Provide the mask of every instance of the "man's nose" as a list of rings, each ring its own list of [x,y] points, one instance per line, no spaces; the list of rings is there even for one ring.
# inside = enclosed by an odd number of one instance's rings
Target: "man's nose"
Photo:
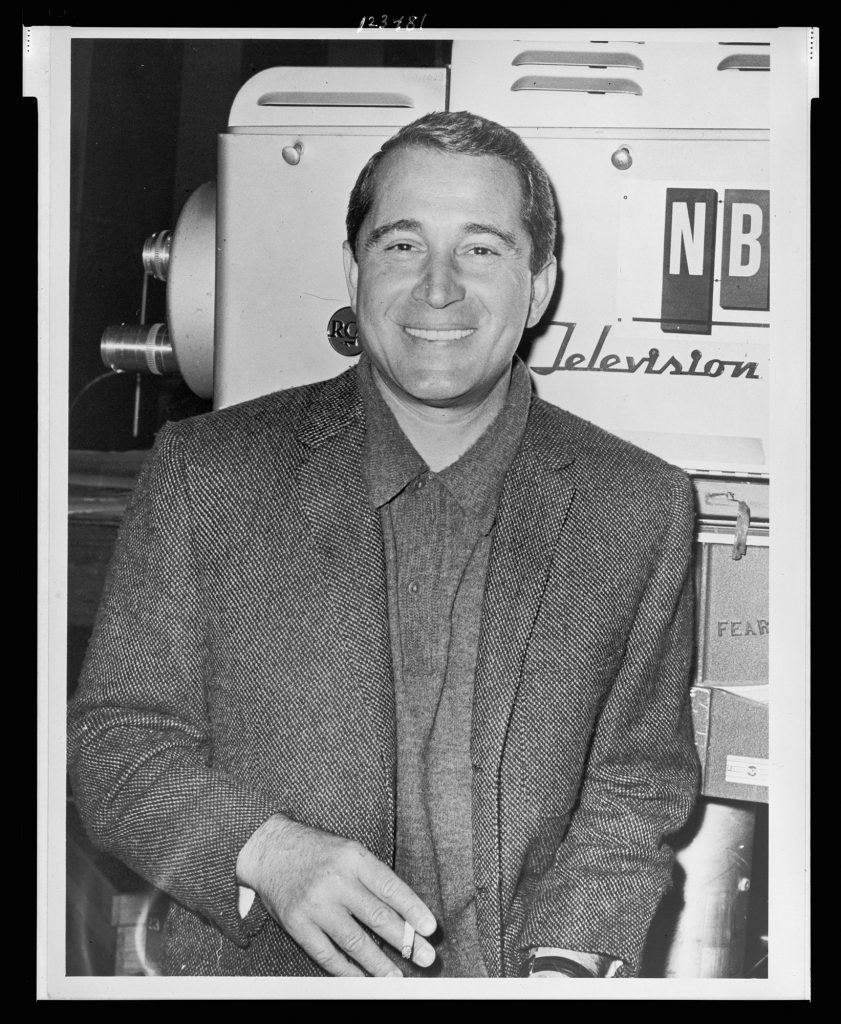
[[[458,270],[451,256],[430,254],[425,262],[422,274],[412,292],[412,297],[433,307],[441,308],[465,298],[465,290],[461,282]]]

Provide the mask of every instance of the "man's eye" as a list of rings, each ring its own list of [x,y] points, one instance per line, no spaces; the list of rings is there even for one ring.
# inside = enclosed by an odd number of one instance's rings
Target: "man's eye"
[[[487,246],[475,245],[469,248],[468,252],[474,255],[485,257],[486,256],[492,256],[497,255],[496,251]]]
[[[386,247],[386,251],[390,251],[407,252],[414,251],[415,247],[414,244],[406,242],[397,242]]]

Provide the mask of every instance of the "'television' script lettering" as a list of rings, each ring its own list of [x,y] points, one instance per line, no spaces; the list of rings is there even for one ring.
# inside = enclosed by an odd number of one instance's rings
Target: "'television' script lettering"
[[[593,372],[662,374],[716,378],[726,374],[729,368],[729,377],[744,377],[748,379],[760,379],[757,369],[757,363],[713,358],[705,360],[701,350],[695,349],[691,350],[689,360],[661,353],[658,348],[652,346],[646,356],[620,355],[614,353],[602,354],[612,325],[605,325],[596,344],[590,352],[567,352],[577,323],[552,321],[557,325],[565,328],[565,333],[552,366],[530,366],[535,373],[543,375],[564,371],[589,371]]]

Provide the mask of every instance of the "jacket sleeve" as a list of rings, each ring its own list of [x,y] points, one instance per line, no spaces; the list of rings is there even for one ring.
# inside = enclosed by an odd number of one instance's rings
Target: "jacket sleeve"
[[[161,433],[124,518],[79,685],[69,710],[68,741],[70,779],[82,819],[93,838],[105,849],[180,902],[212,920],[236,943],[244,946],[264,922],[267,913],[254,908],[244,922],[240,917],[235,869],[237,854],[253,831],[277,809],[270,799],[214,765],[203,674],[206,646],[202,585],[193,550],[190,503],[178,427],[168,427]]]
[[[699,772],[689,705],[689,677],[693,648],[693,600],[691,566],[694,529],[694,501],[688,478],[675,472],[656,559],[634,619],[621,665],[602,709],[591,744],[579,801],[552,865],[538,885],[521,934],[522,948],[551,945],[602,953],[623,961],[618,975],[635,975],[639,971],[646,935],[659,901],[671,886],[673,853],[664,840],[687,822],[699,789]]]

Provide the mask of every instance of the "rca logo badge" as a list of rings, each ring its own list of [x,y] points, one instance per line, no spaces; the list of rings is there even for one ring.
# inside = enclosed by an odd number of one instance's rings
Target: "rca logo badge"
[[[358,337],[356,317],[351,307],[347,306],[339,309],[328,320],[327,335],[328,341],[335,351],[344,356],[352,357],[360,354],[362,350]]]
[[[714,284],[719,283],[719,307],[725,310],[768,311],[770,242],[768,190],[742,189],[725,189],[722,201],[715,189],[667,188],[664,241],[661,328],[666,333],[710,334],[713,324]],[[723,207],[719,278],[715,278],[715,250],[719,207]]]

